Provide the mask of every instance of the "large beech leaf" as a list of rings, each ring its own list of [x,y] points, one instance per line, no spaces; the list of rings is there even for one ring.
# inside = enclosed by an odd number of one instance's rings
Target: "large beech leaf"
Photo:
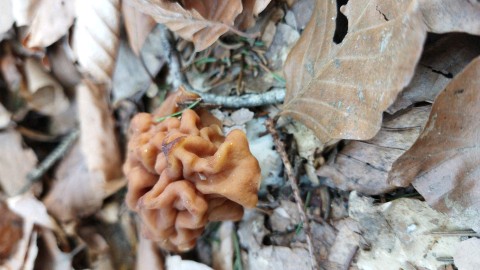
[[[478,180],[480,176],[480,122],[478,117],[480,113],[480,57],[478,57],[449,83],[445,90],[439,94],[433,105],[426,127],[415,144],[394,163],[389,175],[389,182],[399,186],[406,186],[412,183],[419,193],[423,195],[427,202],[437,210],[451,214],[468,226],[480,232],[480,184]]]
[[[290,116],[300,121],[313,130],[322,142],[327,143],[335,139],[368,139],[373,137],[380,128],[382,114],[393,102],[398,94],[410,81],[419,58],[427,31],[437,32],[456,31],[480,32],[475,26],[480,18],[480,4],[446,0],[436,0],[430,5],[432,1],[410,0],[397,1],[389,0],[363,0],[351,1],[341,9],[348,19],[348,32],[341,44],[334,44],[333,39],[335,29],[336,1],[317,0],[313,16],[299,41],[290,53],[285,66],[285,75],[287,82],[287,91],[282,115]],[[454,24],[444,23],[454,19],[459,20]]]
[[[190,0],[184,1],[184,7],[179,2],[164,0],[134,0],[138,8],[143,12],[152,16],[157,22],[165,24],[169,29],[175,32],[183,38],[194,42],[196,50],[200,51],[205,49],[216,41],[218,37],[227,32],[233,25],[235,19],[242,11],[242,0]]]

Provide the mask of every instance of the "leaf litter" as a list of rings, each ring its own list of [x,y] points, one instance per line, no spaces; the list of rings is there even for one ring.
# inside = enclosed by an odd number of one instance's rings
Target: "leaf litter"
[[[304,269],[454,269],[477,269],[479,191],[476,181],[476,118],[479,60],[480,4],[445,0],[367,1],[271,0],[175,1],[160,0],[106,1],[0,0],[0,147],[4,155],[0,163],[0,211],[4,217],[0,226],[0,268],[19,269]],[[263,173],[257,208],[247,209],[241,222],[211,223],[193,251],[168,254],[141,232],[138,218],[125,207],[126,182],[121,168],[124,160],[130,119],[137,112],[152,112],[172,89],[181,85],[206,97],[197,107],[211,111],[221,121],[224,135],[237,128],[247,132],[251,152],[258,158]],[[273,117],[279,136],[272,137],[262,123]],[[270,100],[269,93],[285,93],[285,104]],[[284,150],[291,167],[284,165],[278,151]],[[341,37],[343,15],[346,35]],[[240,100],[250,108],[239,108]],[[192,104],[178,104],[183,108]]]

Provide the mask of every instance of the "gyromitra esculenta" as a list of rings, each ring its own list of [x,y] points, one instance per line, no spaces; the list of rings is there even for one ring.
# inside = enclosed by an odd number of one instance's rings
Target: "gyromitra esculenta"
[[[143,227],[143,233],[149,238],[158,242],[162,248],[177,252],[191,249],[209,221],[238,220],[243,217],[243,207],[254,207],[258,199],[257,195],[260,178],[260,168],[257,160],[250,152],[246,135],[241,130],[233,130],[224,138],[221,129],[221,122],[205,109],[185,109],[179,117],[165,117],[181,110],[177,104],[198,99],[197,95],[180,89],[175,93],[169,96],[154,114],[140,113],[133,118],[130,127],[130,138],[128,148],[127,160],[124,166],[124,171],[128,179],[128,192],[126,198],[127,205],[141,216]]]

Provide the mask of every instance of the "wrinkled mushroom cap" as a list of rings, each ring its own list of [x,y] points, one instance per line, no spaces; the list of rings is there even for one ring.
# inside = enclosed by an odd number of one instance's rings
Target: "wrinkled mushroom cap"
[[[128,179],[128,192],[126,198],[127,205],[139,214],[143,222],[143,232],[149,238],[158,241],[163,248],[174,251],[185,251],[191,249],[209,221],[240,220],[243,215],[243,207],[255,207],[258,200],[257,194],[260,180],[260,168],[257,160],[250,152],[245,133],[239,130],[233,130],[225,137],[221,130],[221,122],[206,110],[184,110],[180,118],[167,118],[159,122],[155,120],[180,110],[179,103],[196,100],[198,96],[181,89],[167,98],[160,108],[156,110],[154,114],[140,113],[133,118],[130,127],[130,139],[128,145],[127,161],[124,166],[124,172]]]

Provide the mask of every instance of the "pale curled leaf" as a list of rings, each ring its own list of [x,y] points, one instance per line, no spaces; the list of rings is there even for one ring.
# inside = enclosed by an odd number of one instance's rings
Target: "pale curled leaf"
[[[3,153],[0,156],[0,184],[2,189],[7,195],[12,196],[18,194],[27,183],[26,176],[35,166],[37,162],[37,159],[34,152],[29,148],[24,149],[22,145],[22,139],[19,133],[13,130],[7,130],[9,131],[0,132],[0,153]]]
[[[28,92],[27,101],[29,106],[36,111],[49,116],[53,116],[58,115],[64,112],[68,109],[70,103],[64,92],[62,86],[57,82],[55,78],[48,73],[41,64],[40,62],[29,57],[25,62],[25,74],[28,85]]]
[[[367,141],[348,141],[344,147],[324,165],[319,168],[317,172],[319,176],[326,177],[326,183],[332,186],[348,191],[355,190],[364,194],[372,195],[381,194],[397,188],[387,181],[388,173],[392,167],[393,163],[414,144],[426,123],[431,107],[427,106],[414,108],[403,114],[387,119],[382,123],[382,127],[375,137]]]
[[[12,0],[0,0],[0,10],[2,11],[2,15],[0,17],[0,35],[4,33],[9,30],[12,26],[14,22],[14,19],[12,11]]]
[[[332,40],[335,28],[336,6],[335,1],[325,1],[317,0],[315,11],[300,40],[289,55],[285,67],[285,72],[287,83],[287,91],[284,108],[282,114],[293,117],[311,128],[323,142],[331,142],[337,139],[368,139],[373,137],[380,128],[382,114],[393,102],[398,94],[410,81],[421,52],[427,31],[468,30],[454,26],[450,28],[443,28],[438,24],[425,25],[425,20],[434,18],[436,14],[430,11],[426,2],[422,7],[418,0],[400,1],[381,1],[371,0],[351,1],[341,9],[348,19],[348,32],[343,41],[337,45]],[[444,10],[451,10],[453,13],[443,14],[449,19],[453,18],[461,20],[461,12],[470,7],[446,0]],[[462,8],[452,9],[456,4]]]
[[[104,199],[119,188],[125,184],[122,180],[106,182],[99,173],[92,173],[88,170],[85,158],[81,152],[79,145],[77,143],[68,153],[59,166],[55,173],[56,180],[46,197],[44,202],[49,212],[61,221],[69,221],[76,218],[92,214],[100,208]],[[112,190],[112,186],[117,184],[119,185]]]
[[[476,238],[471,238],[461,242],[457,248],[456,252],[453,256],[456,267],[460,270],[475,270],[480,268],[480,239]]]
[[[29,29],[29,33],[26,39],[26,45],[31,48],[36,47],[46,47],[52,44],[58,40],[63,36],[66,35],[75,18],[75,9],[74,0],[41,0],[36,4],[35,13]]]
[[[96,174],[106,182],[119,178],[122,174],[120,169],[122,164],[120,152],[115,133],[115,124],[112,112],[109,107],[108,103],[109,93],[102,87],[88,83],[78,85],[77,90],[78,111],[80,126],[80,142],[81,151],[85,159],[86,166],[91,174]]]
[[[93,78],[96,82],[103,83],[110,83],[115,64],[116,56],[119,43],[120,19],[120,0],[83,0],[81,1],[76,1],[76,5],[77,19],[73,31],[73,42],[72,46],[80,65],[84,72]]]
[[[241,0],[225,0],[221,1],[207,0],[187,0],[183,1],[184,7],[177,2],[173,2],[166,0],[134,0],[136,7],[143,12],[152,16],[157,22],[165,24],[168,28],[183,38],[193,42],[197,51],[204,50],[216,41],[222,34],[226,33],[233,24],[234,20],[242,12],[242,4]]]
[[[127,0],[122,2],[122,12],[129,43],[131,48],[136,55],[139,55],[143,45],[156,23],[153,18],[146,14],[142,13],[133,7],[131,1]]]
[[[480,231],[480,221],[478,217],[480,213],[480,185],[478,181],[480,174],[480,143],[478,139],[480,135],[480,128],[478,118],[480,110],[480,57],[478,57],[449,83],[445,90],[441,92],[435,101],[426,126],[419,138],[412,147],[395,162],[389,176],[389,182],[399,186],[406,186],[411,183],[430,205],[436,209],[451,215],[476,231]]]

